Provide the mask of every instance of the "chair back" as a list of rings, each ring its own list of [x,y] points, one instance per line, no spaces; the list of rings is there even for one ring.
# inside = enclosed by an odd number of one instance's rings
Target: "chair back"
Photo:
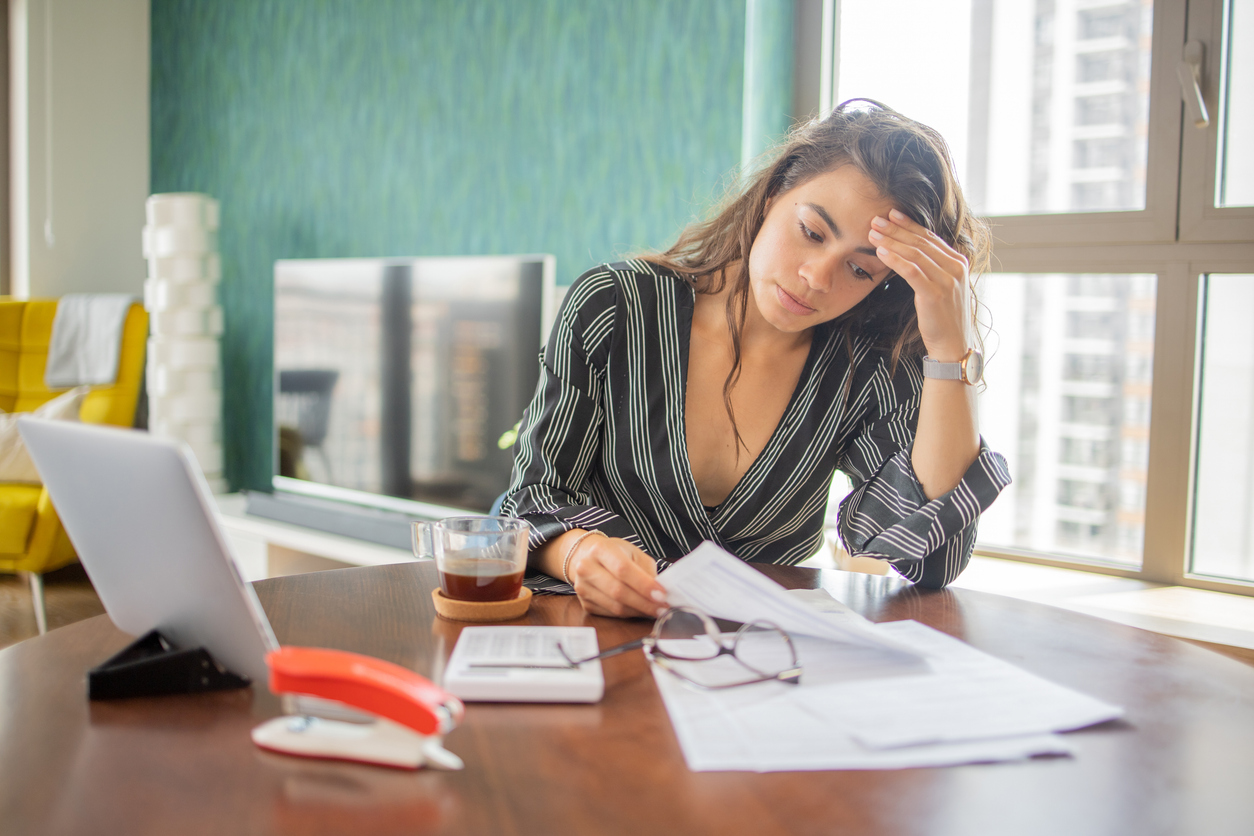
[[[43,382],[58,300],[27,300],[0,299],[0,408],[8,412],[30,412],[65,390],[51,390]],[[80,421],[129,427],[133,425],[140,390],[144,383],[144,364],[149,315],[138,302],[130,307],[124,323],[117,378],[112,385],[95,387],[85,398],[80,411]]]

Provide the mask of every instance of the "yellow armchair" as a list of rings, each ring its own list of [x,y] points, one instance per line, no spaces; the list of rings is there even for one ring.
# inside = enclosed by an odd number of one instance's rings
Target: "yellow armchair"
[[[36,485],[0,483],[0,572],[25,574],[30,582],[39,632],[47,630],[41,574],[72,563],[77,557],[44,487]],[[29,412],[64,391],[47,389],[43,380],[57,300],[18,301],[0,297],[0,408],[8,412]],[[82,422],[133,426],[140,388],[144,385],[144,368],[148,319],[146,311],[138,303],[131,306],[124,324],[117,379],[113,385],[94,388],[85,398],[78,413]]]

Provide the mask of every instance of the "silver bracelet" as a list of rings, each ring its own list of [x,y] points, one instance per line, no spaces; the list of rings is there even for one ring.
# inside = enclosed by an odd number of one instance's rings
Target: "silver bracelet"
[[[584,533],[576,538],[568,550],[565,556],[562,567],[562,575],[565,582],[572,585],[568,575],[568,568],[572,557],[577,547],[587,538],[593,535],[608,536],[597,530],[591,530]]]

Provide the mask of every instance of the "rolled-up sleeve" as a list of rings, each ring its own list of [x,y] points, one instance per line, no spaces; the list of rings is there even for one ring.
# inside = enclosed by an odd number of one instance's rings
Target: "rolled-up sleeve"
[[[850,476],[854,489],[840,505],[838,524],[841,538],[850,554],[885,559],[905,578],[925,588],[941,588],[952,582],[968,564],[975,545],[978,518],[1011,481],[1004,458],[990,449],[981,437],[979,453],[955,489],[929,501],[912,467],[911,455],[922,387],[921,369],[916,362],[903,359],[897,375],[889,380],[885,364],[875,371],[882,378],[867,390],[873,394],[863,413],[863,425],[841,459],[840,468]]]
[[[535,396],[524,413],[516,443],[513,475],[500,513],[524,519],[531,525],[530,547],[534,549],[572,528],[596,529],[610,536],[638,541],[629,524],[619,516],[592,503],[588,488],[588,475],[600,456],[605,416],[602,402],[606,362],[613,330],[617,296],[614,279],[607,271],[591,271],[578,279],[567,294],[549,340],[540,355],[540,376]]]

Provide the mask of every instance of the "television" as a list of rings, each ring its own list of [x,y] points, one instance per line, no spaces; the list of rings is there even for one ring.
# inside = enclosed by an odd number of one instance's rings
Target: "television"
[[[252,492],[248,497],[249,513],[409,549],[409,521],[488,511],[507,486],[512,467],[511,434],[535,391],[539,374],[538,354],[555,310],[555,262],[551,254],[471,257],[276,260],[274,271],[274,411],[275,461],[272,493]]]

